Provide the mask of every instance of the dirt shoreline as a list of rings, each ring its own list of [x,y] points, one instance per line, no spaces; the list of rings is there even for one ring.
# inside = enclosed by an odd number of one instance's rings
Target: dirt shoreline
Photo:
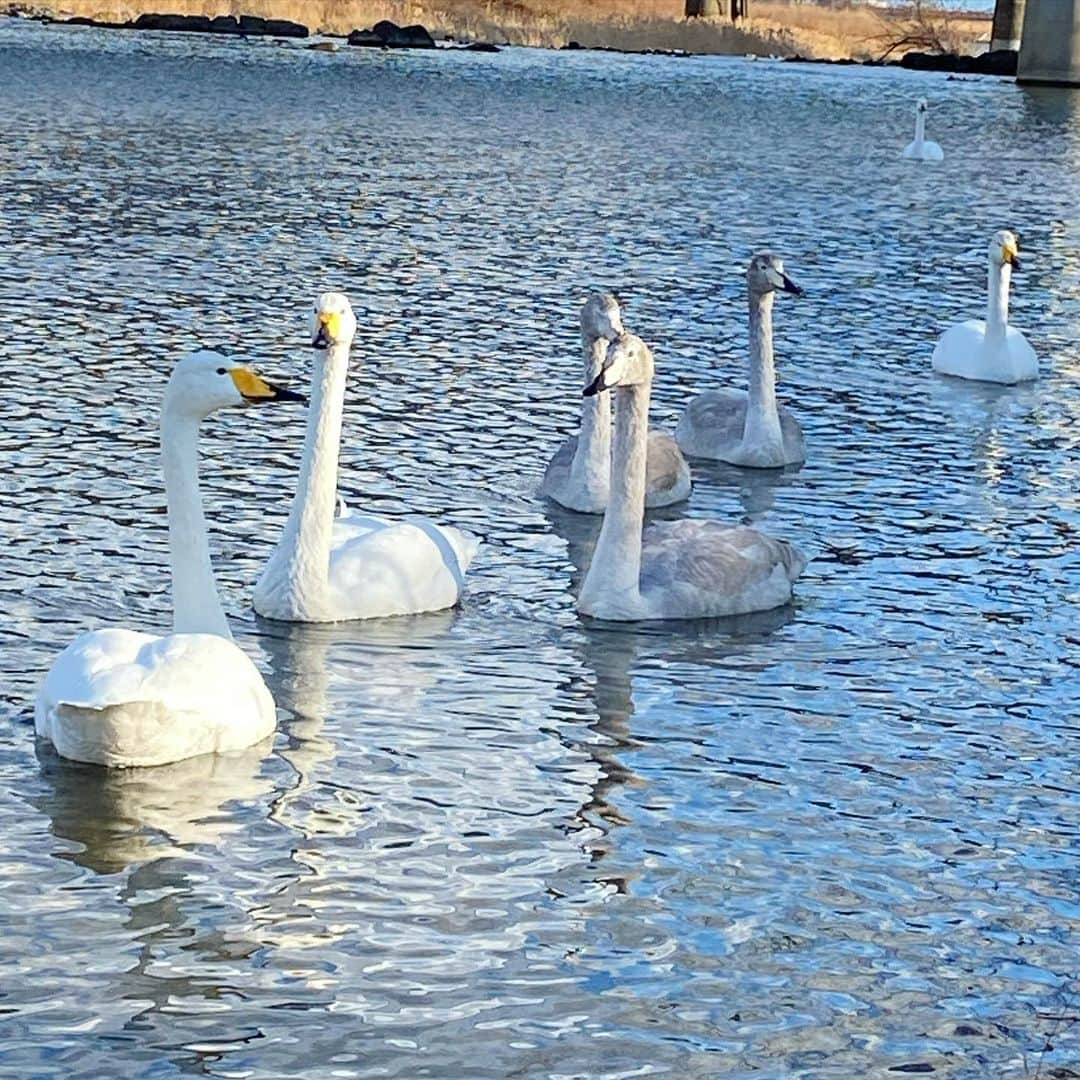
[[[656,14],[650,14],[646,3],[635,5],[643,14],[627,15],[618,6],[630,0],[607,0],[608,7],[590,8],[589,19],[560,7],[571,0],[534,0],[534,10],[518,2],[500,9],[482,5],[482,0],[464,0],[448,10],[409,0],[241,0],[62,0],[56,7],[18,0],[0,7],[0,14],[116,29],[156,28],[246,35],[305,36],[304,31],[339,38],[387,19],[401,26],[421,24],[438,40],[557,48],[600,49],[631,53],[742,55],[780,59],[880,63],[890,37],[902,28],[895,18],[865,7],[841,12],[767,0],[755,6],[756,17],[733,24],[729,21],[666,17],[661,13],[671,7],[671,0],[653,0]],[[985,19],[955,15],[952,27],[963,26],[963,33],[954,33],[957,54],[975,52]],[[967,56],[961,55],[935,69],[971,71]],[[146,17],[166,14],[176,25],[154,27]],[[900,61],[899,51],[890,61]]]

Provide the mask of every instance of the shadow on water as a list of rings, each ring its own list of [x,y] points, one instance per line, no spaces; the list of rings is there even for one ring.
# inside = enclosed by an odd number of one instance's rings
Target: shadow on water
[[[642,786],[644,782],[622,759],[624,752],[639,746],[633,727],[635,708],[633,672],[642,662],[663,667],[685,663],[708,666],[722,663],[787,626],[796,617],[793,604],[769,611],[717,619],[679,620],[641,624],[606,622],[582,617],[579,651],[582,666],[592,677],[592,687],[585,691],[595,707],[595,719],[588,725],[600,739],[587,747],[599,767],[599,777],[591,786],[591,797],[580,809],[584,820],[597,823],[603,835],[589,846],[597,881],[625,892],[629,883],[625,875],[606,875],[600,863],[611,851],[610,829],[633,824],[615,797],[621,788]],[[545,512],[554,529],[567,542],[567,554],[572,566],[571,589],[576,594],[586,571],[602,524],[602,515],[577,514],[549,502]],[[771,470],[759,477],[741,475],[749,470],[730,470],[749,492],[768,491],[784,482],[784,474]],[[667,518],[678,518],[683,507],[667,508]]]
[[[692,457],[690,462],[694,483],[721,490],[734,490],[745,512],[741,522],[730,521],[729,524],[753,524],[774,508],[777,492],[796,484],[803,465],[794,465],[779,469],[756,469],[742,468],[722,462]]]
[[[230,803],[262,801],[277,787],[268,815],[272,818],[308,783],[316,769],[333,761],[336,746],[324,730],[332,699],[330,654],[339,649],[351,672],[350,685],[369,668],[366,690],[369,705],[384,707],[391,700],[403,705],[416,700],[436,680],[428,667],[408,661],[438,641],[454,622],[454,612],[440,613],[396,620],[306,626],[260,620],[260,644],[271,663],[268,681],[280,711],[276,747],[271,737],[244,751],[226,755],[204,755],[161,767],[121,770],[70,761],[59,756],[47,741],[39,740],[35,748],[47,792],[32,799],[33,806],[49,818],[54,836],[80,845],[80,850],[59,852],[57,856],[106,875],[134,865],[184,854],[196,848],[219,846],[239,825]],[[281,779],[272,775],[265,762],[273,747],[275,756],[289,765],[296,780],[281,791]],[[281,719],[280,710],[292,715]]]
[[[1025,113],[1030,121],[1060,129],[1064,133],[1074,132],[1080,120],[1080,90],[1075,88],[1040,86],[1028,84],[1020,84],[1020,99]]]

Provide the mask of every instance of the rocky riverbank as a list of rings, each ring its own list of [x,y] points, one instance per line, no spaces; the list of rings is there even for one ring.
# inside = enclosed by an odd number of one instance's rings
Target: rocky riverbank
[[[569,13],[565,0],[526,0],[495,7],[486,0],[460,0],[452,9],[424,7],[423,0],[336,0],[320,3],[309,0],[251,0],[257,14],[219,15],[221,0],[175,0],[179,13],[149,11],[155,0],[60,0],[62,10],[23,0],[0,1],[0,14],[112,29],[210,33],[243,37],[303,38],[312,34],[346,40],[351,46],[386,49],[431,49],[453,45],[478,51],[496,51],[501,44],[678,56],[715,54],[820,62],[889,64],[933,70],[1011,74],[1009,61],[992,54],[990,59],[965,55],[989,26],[965,15],[964,34],[954,33],[958,55],[943,56],[912,55],[894,60],[880,60],[898,31],[891,18],[864,7],[842,12],[773,0],[754,0],[754,17],[735,24],[724,20],[619,13],[617,0],[612,10]],[[310,47],[332,52],[339,46],[334,40],[314,42]],[[398,23],[389,18],[367,21],[384,11],[407,16]],[[682,0],[670,0],[672,12],[682,9]],[[638,0],[624,0],[639,12]]]
[[[1015,77],[1017,72],[1018,54],[1016,50],[995,50],[978,55],[942,54],[910,52],[895,60],[824,60],[798,55],[786,58],[789,62],[820,63],[849,66],[899,67],[911,70],[932,71],[956,74],[980,74]]]

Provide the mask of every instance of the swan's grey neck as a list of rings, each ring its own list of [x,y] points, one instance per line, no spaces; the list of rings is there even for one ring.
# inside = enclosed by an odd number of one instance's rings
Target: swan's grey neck
[[[198,482],[198,438],[200,418],[194,414],[173,410],[167,402],[162,412],[160,426],[162,464],[166,487],[174,633],[206,633],[232,639],[216,586],[210,558],[207,531]]]
[[[342,342],[316,353],[302,459],[296,492],[278,549],[286,564],[284,568],[294,596],[302,608],[321,604],[328,584],[330,550],[336,501],[336,489],[343,407],[349,355],[349,342]]]
[[[601,393],[583,398],[579,437],[571,468],[571,482],[602,503],[604,494],[607,490],[610,470],[611,438],[611,407],[608,393]],[[586,386],[599,375],[606,354],[607,340],[600,338],[583,338]]]
[[[616,388],[614,452],[612,456],[609,497],[601,531],[581,593],[582,607],[587,611],[595,608],[597,600],[607,607],[631,608],[640,602],[641,543],[646,489],[646,472],[650,383]]]
[[[916,111],[915,136],[914,140],[916,148],[921,148],[924,142],[925,136],[925,128],[926,114],[921,111]]]
[[[996,341],[1005,339],[1008,320],[1009,292],[1011,276],[1011,267],[1007,264],[1000,264],[991,258],[989,265],[988,282],[988,304],[986,324],[986,339]]]
[[[756,294],[752,292],[749,299],[749,338],[750,354],[749,389],[743,438],[745,443],[756,446],[777,444],[782,446],[782,436],[775,391],[775,373],[772,334],[772,309],[775,295],[771,292]]]

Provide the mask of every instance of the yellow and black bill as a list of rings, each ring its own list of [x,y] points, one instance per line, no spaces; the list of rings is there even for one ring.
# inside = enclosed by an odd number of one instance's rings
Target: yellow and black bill
[[[307,404],[308,398],[303,394],[268,382],[249,368],[237,367],[230,370],[231,377],[238,391],[247,403],[287,402],[298,402]]]

